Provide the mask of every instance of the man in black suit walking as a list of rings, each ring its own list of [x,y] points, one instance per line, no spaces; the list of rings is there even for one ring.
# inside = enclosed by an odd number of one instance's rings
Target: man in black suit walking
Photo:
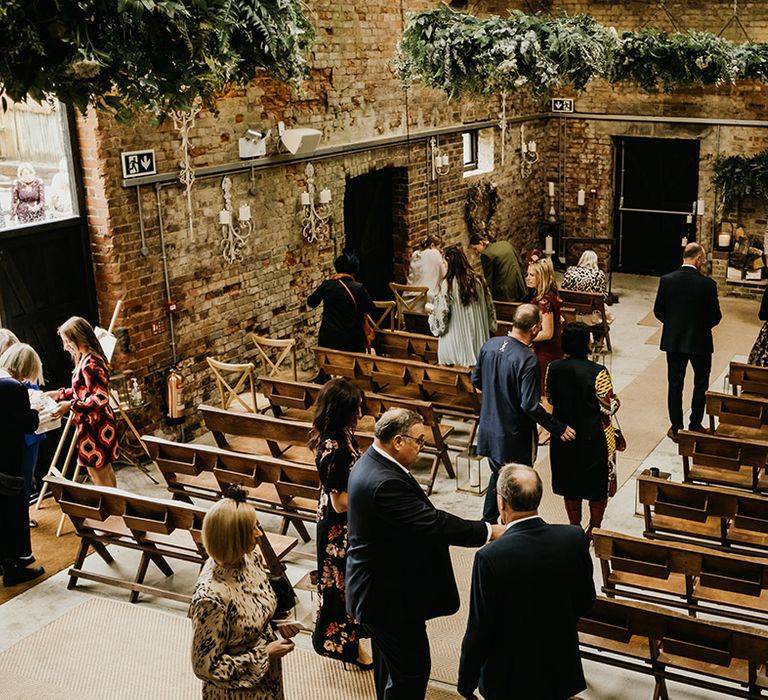
[[[417,459],[425,438],[425,429],[418,414],[405,409],[393,409],[383,414],[375,426],[375,441],[352,469],[348,485],[348,514],[349,544],[346,574],[346,596],[348,612],[361,623],[371,635],[377,698],[381,700],[421,700],[425,695],[431,664],[425,620],[457,612],[459,599],[448,550],[449,545],[477,547],[502,534],[503,526],[465,520],[435,508],[408,469]]]
[[[677,432],[683,428],[682,394],[688,362],[693,366],[694,381],[689,430],[701,431],[705,405],[705,394],[709,385],[713,349],[712,328],[720,322],[721,316],[715,281],[699,273],[705,258],[704,249],[698,243],[690,243],[684,248],[683,263],[678,270],[661,277],[654,306],[654,316],[663,323],[663,328],[660,348],[667,356],[668,396],[668,409],[671,425],[667,435],[677,443]]]
[[[537,513],[542,494],[542,483],[536,471],[523,465],[507,465],[501,469],[497,483],[497,496],[502,522],[506,524],[506,534],[476,554],[473,570],[470,612],[460,659],[458,691],[465,698],[474,698],[477,687],[486,700],[564,700],[586,688],[579,652],[577,628],[578,619],[593,606],[595,593],[588,543],[581,528],[569,525],[548,525]]]

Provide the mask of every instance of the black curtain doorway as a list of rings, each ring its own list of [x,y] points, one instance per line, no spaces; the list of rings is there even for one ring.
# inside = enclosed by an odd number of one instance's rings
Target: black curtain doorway
[[[671,271],[680,265],[682,239],[696,240],[696,217],[693,209],[698,196],[698,171],[700,143],[696,140],[636,138],[621,137],[616,139],[617,166],[616,170],[614,224],[614,269],[631,273],[661,275]]]
[[[394,168],[390,168],[347,179],[344,204],[345,234],[345,251],[356,253],[360,261],[360,270],[359,281],[363,283],[373,300],[391,299],[391,292],[388,285],[394,279],[393,270],[393,260],[394,254],[393,235],[392,199]]]

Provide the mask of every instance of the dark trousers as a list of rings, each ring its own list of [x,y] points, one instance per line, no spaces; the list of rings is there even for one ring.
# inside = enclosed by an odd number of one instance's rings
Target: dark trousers
[[[493,524],[497,523],[500,515],[496,497],[496,487],[498,476],[498,472],[504,463],[498,463],[490,458],[488,458],[491,473],[489,478],[488,487],[485,496],[482,518],[485,522]]]
[[[363,625],[371,635],[374,666],[374,676],[377,700],[421,700],[425,697],[431,666],[430,651],[425,621],[399,622],[394,620],[389,624],[374,625],[368,624]]]
[[[684,383],[688,362],[693,366],[694,380],[689,429],[694,430],[701,428],[705,407],[705,394],[709,386],[709,382],[712,358],[711,354],[698,354],[667,352],[668,400],[668,412],[672,428],[675,433],[684,427],[682,399]]]

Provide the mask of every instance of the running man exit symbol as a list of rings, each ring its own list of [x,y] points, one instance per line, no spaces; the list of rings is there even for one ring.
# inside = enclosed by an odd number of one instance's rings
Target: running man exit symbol
[[[156,169],[155,154],[154,150],[142,150],[144,151],[123,152],[121,155],[123,178],[126,179],[156,174]]]

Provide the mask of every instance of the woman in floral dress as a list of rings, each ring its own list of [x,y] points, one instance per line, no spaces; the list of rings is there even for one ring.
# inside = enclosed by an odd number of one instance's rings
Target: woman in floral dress
[[[283,639],[279,639],[271,624],[277,605],[277,598],[270,584],[264,560],[257,548],[258,540],[262,536],[253,507],[246,502],[246,494],[241,487],[232,487],[226,498],[217,502],[205,516],[202,529],[203,543],[210,558],[205,564],[195,587],[189,611],[193,629],[192,664],[195,675],[203,681],[202,700],[283,700],[281,658],[294,649],[294,643],[288,638],[296,635],[300,628],[290,624],[280,626],[278,630]]]
[[[348,542],[347,511],[347,484],[350,470],[361,454],[353,434],[359,416],[363,396],[361,390],[348,380],[339,378],[329,381],[323,386],[316,401],[310,445],[316,454],[316,463],[322,488],[317,520],[318,598],[313,644],[315,651],[319,654],[354,664],[365,670],[373,668],[372,658],[360,645],[360,640],[365,634],[363,628],[346,613],[345,588],[345,573]]]
[[[76,432],[77,456],[78,465],[86,468],[93,483],[100,486],[116,486],[116,479],[112,464],[119,454],[115,416],[110,404],[108,362],[91,325],[83,318],[71,317],[58,330],[64,349],[68,351],[76,364],[72,377],[72,386],[48,393],[59,402],[59,409],[53,417],[61,417],[71,411]]]

